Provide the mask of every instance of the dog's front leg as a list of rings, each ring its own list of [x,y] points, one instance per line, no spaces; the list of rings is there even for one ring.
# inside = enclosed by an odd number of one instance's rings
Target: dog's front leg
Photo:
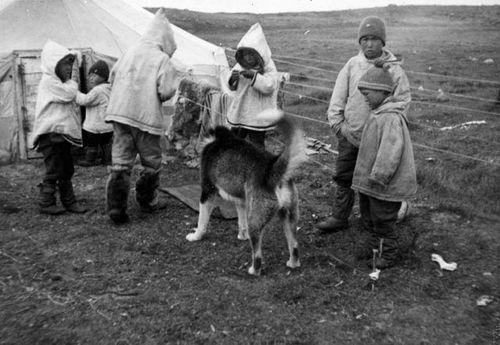
[[[200,209],[198,220],[198,225],[194,232],[187,235],[186,238],[189,241],[196,241],[201,240],[205,233],[206,233],[210,216],[213,210],[215,205],[208,200],[204,203],[200,203],[199,209]]]

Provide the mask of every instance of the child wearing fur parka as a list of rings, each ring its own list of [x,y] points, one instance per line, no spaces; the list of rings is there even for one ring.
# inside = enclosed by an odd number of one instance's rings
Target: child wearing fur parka
[[[279,84],[277,70],[271,56],[271,52],[260,24],[255,23],[238,43],[235,58],[237,63],[232,69],[228,83],[232,94],[233,99],[227,114],[227,119],[232,131],[242,138],[246,138],[251,142],[262,148],[265,148],[265,132],[274,128],[274,124],[256,117],[263,110],[276,107]]]
[[[358,89],[365,99],[371,111],[362,134],[357,161],[354,171],[352,188],[359,192],[359,202],[362,221],[368,231],[368,240],[362,254],[358,253],[359,258],[371,258],[373,248],[379,251],[375,263],[376,267],[380,269],[391,267],[397,263],[399,256],[398,233],[395,227],[401,202],[410,199],[415,195],[417,187],[413,150],[405,112],[405,103],[392,96],[395,84],[390,73],[383,68],[373,66],[361,78],[358,84]],[[369,262],[370,268],[373,263]]]
[[[43,181],[39,185],[40,191],[39,204],[41,213],[56,215],[67,211],[75,213],[83,213],[87,210],[78,203],[74,194],[72,179],[74,172],[74,165],[71,150],[72,145],[82,147],[81,119],[76,110],[75,100],[78,90],[80,53],[72,52],[55,42],[49,40],[44,46],[41,53],[41,63],[42,77],[39,84],[36,103],[33,136],[33,147],[43,155],[45,170]],[[63,208],[57,205],[55,193],[59,190],[60,198]]]
[[[166,123],[161,104],[175,94],[176,71],[171,58],[177,48],[173,31],[164,8],[159,8],[148,28],[135,46],[131,47],[117,62],[112,69],[110,80],[112,87],[105,121],[113,123],[112,164],[106,187],[106,202],[107,212],[113,223],[120,224],[129,221],[127,206],[131,172],[138,154],[143,168],[135,186],[135,197],[141,211],[150,213],[167,206],[158,200],[159,176],[162,164],[161,136],[165,135]]]

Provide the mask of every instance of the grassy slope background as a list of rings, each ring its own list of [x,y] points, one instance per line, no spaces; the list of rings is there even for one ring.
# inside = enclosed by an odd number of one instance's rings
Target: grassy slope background
[[[493,344],[499,341],[500,328],[498,277],[500,182],[499,166],[416,147],[419,193],[410,217],[400,225],[405,252],[401,266],[383,272],[377,284],[370,284],[366,264],[355,261],[352,253],[362,235],[354,216],[352,231],[325,237],[317,236],[313,227],[318,217],[329,213],[333,185],[331,179],[335,156],[328,154],[315,155],[297,178],[301,194],[300,238],[303,267],[292,272],[286,268],[287,249],[282,231],[274,220],[264,238],[264,275],[257,279],[246,275],[250,253],[248,243],[236,241],[236,222],[214,218],[205,241],[193,244],[184,241],[186,233],[196,225],[197,214],[175,199],[163,194],[169,204],[167,212],[141,219],[133,202],[129,202],[132,223],[122,227],[112,227],[103,211],[104,187],[107,175],[105,167],[77,168],[74,180],[76,192],[91,209],[87,215],[39,216],[34,200],[43,168],[40,161],[0,167],[0,344],[347,344]],[[498,80],[500,69],[500,7],[389,7],[377,9],[335,12],[268,15],[238,14],[205,14],[171,9],[171,22],[213,43],[232,48],[255,21],[262,24],[279,70],[291,73],[291,83],[286,88],[285,111],[324,121],[327,105],[337,72],[349,57],[357,53],[356,34],[359,21],[368,14],[377,14],[388,22],[388,49],[403,55],[412,87],[435,91],[414,91],[414,100],[435,103],[437,89],[467,97],[453,97],[437,106],[415,103],[410,114],[413,142],[498,163],[500,121],[498,104],[478,99],[497,99],[499,86],[476,80]],[[197,170],[188,168],[178,159],[166,165],[162,173],[162,185],[173,186],[197,181]],[[307,135],[335,145],[327,125],[303,120]],[[433,252],[459,264],[456,272],[441,272],[429,258]],[[484,119],[487,124],[441,132],[435,128]],[[481,308],[475,303],[481,295],[491,296],[494,301]],[[453,107],[477,109],[485,112],[464,111]],[[457,78],[436,77],[427,73],[461,77]],[[482,63],[490,57],[494,64]]]

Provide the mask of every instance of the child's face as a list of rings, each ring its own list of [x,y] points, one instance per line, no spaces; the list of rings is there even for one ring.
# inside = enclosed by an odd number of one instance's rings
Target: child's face
[[[365,100],[368,104],[371,109],[375,109],[389,96],[389,92],[385,91],[368,89],[364,88],[360,88],[360,92],[365,96]]]
[[[105,82],[104,78],[94,73],[90,73],[88,77],[88,88],[91,89],[96,86],[104,82]]]
[[[242,66],[248,69],[252,69],[257,68],[258,62],[253,54],[245,53],[243,54],[242,55],[242,63],[241,61]]]
[[[383,43],[381,39],[375,36],[368,35],[361,38],[360,41],[361,48],[366,58],[370,59],[374,59],[379,57],[382,55],[383,47]]]
[[[56,75],[60,78],[63,83],[70,79],[72,75],[72,67],[74,60],[74,56],[72,55],[67,55],[57,63],[55,70]]]

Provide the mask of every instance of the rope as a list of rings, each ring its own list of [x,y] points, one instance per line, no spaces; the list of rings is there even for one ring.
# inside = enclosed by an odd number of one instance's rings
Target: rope
[[[410,70],[405,70],[406,73],[419,75],[423,75],[433,77],[438,77],[446,79],[446,78],[451,79],[469,81],[487,84],[500,85],[500,82],[482,79],[478,79],[463,77],[439,74],[435,73],[421,72]],[[326,63],[338,65],[345,65],[345,63],[330,61],[314,59],[305,58],[289,56],[278,55],[274,54],[273,56],[288,59],[293,59],[305,61],[309,61],[322,63]],[[277,59],[273,59],[273,60],[298,66],[305,67],[311,67],[309,66],[296,64],[292,63],[282,60]],[[225,47],[226,50],[235,51],[235,49],[229,47]],[[330,70],[320,69],[322,70],[331,72]]]
[[[477,109],[467,108],[442,104],[440,103],[435,103],[419,101],[413,101],[410,103],[415,104],[422,104],[427,105],[438,106],[450,109],[457,110],[472,112],[488,115],[500,116],[500,113],[496,113],[492,112],[484,111]]]
[[[480,162],[497,166],[500,166],[500,162],[498,163],[492,160],[488,160],[451,151],[445,150],[440,149],[417,143],[413,143],[414,146],[420,148],[434,151],[462,158],[478,161]],[[284,113],[296,118],[297,118],[327,125],[329,126],[329,122],[318,120],[313,118],[307,117],[286,111]],[[188,98],[183,98],[191,103],[195,104],[203,108],[208,108],[206,106]],[[224,115],[223,113],[217,112],[220,115]]]

